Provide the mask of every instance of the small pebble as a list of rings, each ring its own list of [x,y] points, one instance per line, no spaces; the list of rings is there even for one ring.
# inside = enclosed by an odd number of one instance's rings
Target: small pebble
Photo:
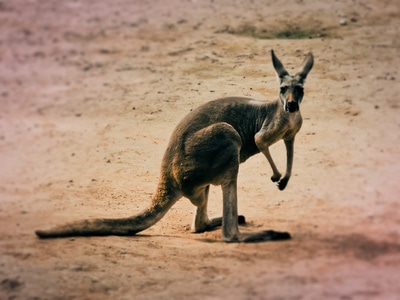
[[[341,19],[339,23],[340,23],[341,26],[346,26],[347,24],[347,20],[345,19]]]

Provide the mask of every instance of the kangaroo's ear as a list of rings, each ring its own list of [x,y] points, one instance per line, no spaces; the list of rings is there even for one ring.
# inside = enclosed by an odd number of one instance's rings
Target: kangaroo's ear
[[[307,76],[311,69],[312,69],[314,60],[313,57],[312,52],[308,53],[301,67],[297,73],[295,74],[298,75],[304,80]]]
[[[271,50],[271,52],[272,62],[276,72],[279,78],[281,79],[286,76],[289,75],[288,73],[281,62],[275,55],[273,50]]]

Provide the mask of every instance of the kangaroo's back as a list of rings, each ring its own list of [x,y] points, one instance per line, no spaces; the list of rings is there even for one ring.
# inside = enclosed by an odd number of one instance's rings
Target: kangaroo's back
[[[205,103],[192,111],[184,118],[180,122],[175,129],[171,137],[169,144],[175,147],[172,151],[176,154],[176,145],[181,145],[185,143],[185,139],[192,133],[196,132],[211,125],[219,123],[226,123],[232,126],[240,136],[242,143],[240,158],[241,162],[243,162],[253,155],[260,152],[254,140],[254,136],[261,128],[263,123],[269,120],[273,123],[275,114],[279,105],[278,101],[270,102],[256,100],[249,98],[230,97],[219,99]]]

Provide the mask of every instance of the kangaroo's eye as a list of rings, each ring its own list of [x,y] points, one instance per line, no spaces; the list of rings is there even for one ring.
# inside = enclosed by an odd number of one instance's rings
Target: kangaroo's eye
[[[285,92],[289,89],[288,88],[287,86],[282,86],[281,88],[280,86],[280,91],[282,94],[287,93]]]
[[[298,86],[295,87],[294,90],[297,95],[303,95],[304,93],[304,89],[303,87],[298,85]]]

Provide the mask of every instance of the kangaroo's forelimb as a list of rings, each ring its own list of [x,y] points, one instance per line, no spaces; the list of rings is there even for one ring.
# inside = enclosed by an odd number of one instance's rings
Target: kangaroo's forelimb
[[[270,153],[269,148],[272,143],[272,142],[269,141],[269,135],[267,131],[263,130],[262,130],[255,135],[255,142],[258,147],[262,153],[263,153],[270,165],[272,170],[273,174],[270,179],[274,182],[278,182],[280,179],[282,175],[281,174],[278,170],[276,166]]]
[[[294,148],[294,136],[292,139],[286,140],[284,141],[286,149],[287,157],[287,163],[286,172],[283,178],[278,181],[277,185],[280,190],[284,190],[291,176],[292,168],[293,164]]]

